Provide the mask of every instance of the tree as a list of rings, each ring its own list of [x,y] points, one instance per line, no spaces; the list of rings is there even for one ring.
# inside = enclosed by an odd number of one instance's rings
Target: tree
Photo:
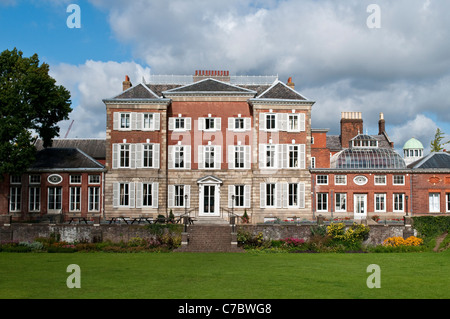
[[[0,55],[0,178],[4,173],[15,174],[21,174],[28,168],[33,161],[36,150],[34,144],[37,138],[42,138],[44,147],[51,146],[52,139],[59,134],[58,121],[67,120],[71,110],[70,92],[62,86],[57,86],[55,80],[49,76],[49,65],[45,63],[39,64],[39,59],[37,53],[30,57],[23,57],[23,53],[15,48],[11,51],[5,50]]]
[[[450,143],[450,140],[446,142],[442,143],[442,139],[444,138],[444,132],[443,132],[438,128],[437,128],[434,139],[432,140],[430,144],[431,148],[431,152],[438,152],[442,150],[443,150],[443,146],[449,143]]]

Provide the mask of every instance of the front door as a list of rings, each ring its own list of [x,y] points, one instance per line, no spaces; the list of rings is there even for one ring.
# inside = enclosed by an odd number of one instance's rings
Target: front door
[[[202,216],[220,216],[219,209],[219,188],[217,184],[204,184],[200,186],[199,214]]]
[[[355,194],[354,197],[354,219],[366,219],[367,215],[367,194]]]

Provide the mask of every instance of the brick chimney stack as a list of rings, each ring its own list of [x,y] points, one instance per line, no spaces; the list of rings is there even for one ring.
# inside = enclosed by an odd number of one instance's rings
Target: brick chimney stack
[[[196,82],[204,79],[211,78],[221,81],[226,82],[230,82],[230,78],[229,71],[221,70],[195,70],[194,79],[193,77],[194,82]]]
[[[123,81],[123,91],[124,91],[132,87],[132,84],[128,75],[125,76],[125,81]]]
[[[353,138],[359,134],[363,133],[363,122],[361,112],[341,112],[341,120],[340,124],[341,128],[341,144],[343,148],[349,148],[349,141]]]
[[[292,81],[292,77],[289,77],[288,80],[287,85],[292,89],[296,88],[295,87],[295,83],[293,82]]]
[[[378,121],[379,130],[378,135],[382,135],[385,130],[385,125],[384,114],[382,113],[380,113],[379,122]]]

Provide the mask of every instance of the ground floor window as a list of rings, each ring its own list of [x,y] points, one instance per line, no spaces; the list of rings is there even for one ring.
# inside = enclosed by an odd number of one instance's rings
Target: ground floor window
[[[400,193],[397,193],[392,196],[394,196],[393,209],[394,212],[404,212],[404,194]]]
[[[21,210],[21,186],[13,186],[11,187],[10,188],[10,211],[12,212],[16,212]]]
[[[433,212],[432,213],[436,212],[440,212],[440,194],[438,193],[429,193],[429,212]]]
[[[48,209],[51,210],[61,210],[62,208],[62,188],[60,187],[49,187],[48,190]]]
[[[386,194],[375,194],[375,212],[386,212]]]
[[[99,211],[100,209],[100,187],[89,187],[88,190],[88,210],[91,211]]]
[[[70,204],[69,202],[70,211],[81,211],[81,187],[70,187]]]
[[[129,189],[129,184],[127,183],[120,183],[119,190],[119,205],[122,206],[129,206],[129,196],[130,198]]]
[[[347,194],[345,193],[336,193],[335,196],[336,196],[335,201],[335,211],[338,212],[345,212],[346,210]]]
[[[318,193],[317,196],[317,211],[328,211],[328,193]]]
[[[266,207],[271,207],[275,206],[275,196],[276,184],[271,183],[267,183],[269,184],[266,184]]]
[[[29,211],[32,212],[36,212],[40,211],[40,187],[30,187],[29,190]]]
[[[449,212],[450,212],[450,193],[447,193],[446,196],[446,211]]]

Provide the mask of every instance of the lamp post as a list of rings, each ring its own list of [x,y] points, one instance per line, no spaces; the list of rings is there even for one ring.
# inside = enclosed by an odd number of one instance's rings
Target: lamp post
[[[184,196],[184,203],[185,211],[184,222],[184,226],[185,232],[187,232],[187,228],[188,220],[189,219],[187,215],[187,202],[188,196],[186,193]]]
[[[409,196],[406,195],[405,197],[406,203],[406,216],[408,216],[408,200]]]
[[[230,221],[232,225],[232,231],[234,232],[235,223],[234,208],[235,199],[235,195],[234,194],[230,197],[232,197],[232,216],[230,217]]]

